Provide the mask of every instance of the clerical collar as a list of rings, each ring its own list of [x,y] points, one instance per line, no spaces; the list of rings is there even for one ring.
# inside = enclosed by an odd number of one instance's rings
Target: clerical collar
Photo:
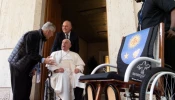
[[[61,51],[64,53],[68,53],[70,50],[65,51],[63,50]]]

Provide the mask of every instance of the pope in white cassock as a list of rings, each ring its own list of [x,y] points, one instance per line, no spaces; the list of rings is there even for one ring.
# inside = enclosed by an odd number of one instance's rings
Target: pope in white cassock
[[[53,75],[51,77],[51,85],[54,90],[55,90],[57,98],[57,100],[61,99],[64,100],[74,100],[75,98],[74,94],[74,90],[73,89],[77,87],[81,88],[85,88],[85,84],[84,83],[80,83],[78,79],[82,75],[84,68],[85,65],[83,61],[78,54],[69,50],[70,46],[71,48],[71,43],[69,39],[64,39],[62,42],[62,50],[56,51],[51,54],[52,60],[53,58],[56,62],[56,65],[48,65],[47,63],[46,67],[53,72]]]

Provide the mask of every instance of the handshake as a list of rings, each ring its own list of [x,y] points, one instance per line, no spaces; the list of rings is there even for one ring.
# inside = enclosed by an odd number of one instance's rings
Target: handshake
[[[52,59],[49,55],[48,57],[44,59],[44,63],[47,64],[52,65],[56,65],[56,63],[54,59]]]

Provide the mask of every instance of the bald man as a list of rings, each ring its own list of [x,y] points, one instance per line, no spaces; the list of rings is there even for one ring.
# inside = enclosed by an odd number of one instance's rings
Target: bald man
[[[84,83],[80,83],[78,79],[82,75],[84,68],[85,65],[83,61],[78,54],[69,50],[71,46],[71,43],[69,39],[63,39],[61,47],[63,49],[58,51],[52,52],[51,56],[56,62],[56,66],[54,65],[48,65],[47,63],[46,67],[53,72],[53,75],[51,77],[51,85],[54,90],[55,90],[56,94],[58,100],[60,99],[65,100],[81,100],[83,91],[84,87],[85,89],[85,85]],[[78,92],[80,93],[73,93],[77,91],[76,90],[75,88],[78,88],[82,90],[80,91]]]
[[[62,32],[57,33],[54,41],[54,44],[53,44],[51,52],[58,51],[56,50],[61,50],[61,44],[63,39],[69,39],[71,41],[71,45],[72,45],[70,49],[70,50],[74,52],[79,53],[79,39],[77,35],[73,32],[72,31],[72,25],[70,21],[69,20],[65,20],[62,25]]]

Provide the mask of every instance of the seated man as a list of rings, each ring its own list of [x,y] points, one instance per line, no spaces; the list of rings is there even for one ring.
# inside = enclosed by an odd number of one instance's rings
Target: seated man
[[[85,65],[83,61],[78,54],[69,50],[71,46],[71,43],[69,39],[65,39],[62,41],[62,45],[61,48],[63,49],[58,51],[52,52],[51,57],[56,61],[56,65],[51,65],[47,64],[46,67],[53,72],[53,75],[51,77],[51,85],[52,87],[55,91],[57,98],[57,100],[61,99],[64,100],[81,100],[82,95],[83,91],[83,89],[80,90],[82,91],[79,91],[78,96],[76,96],[77,94],[76,92],[75,95],[74,95],[74,91],[78,88],[85,88],[85,84],[84,83],[80,83],[78,79],[82,75],[84,68]],[[78,98],[76,97],[80,97]]]

